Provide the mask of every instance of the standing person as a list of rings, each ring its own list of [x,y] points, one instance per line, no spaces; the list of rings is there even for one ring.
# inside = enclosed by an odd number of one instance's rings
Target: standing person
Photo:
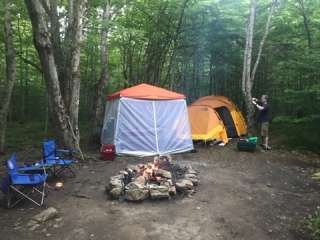
[[[269,145],[269,127],[270,115],[269,117],[270,108],[268,102],[268,96],[265,94],[261,96],[261,100],[259,103],[257,98],[252,98],[252,102],[257,108],[259,110],[257,120],[261,127],[261,131],[262,145],[263,149],[267,150],[271,150],[271,148]]]

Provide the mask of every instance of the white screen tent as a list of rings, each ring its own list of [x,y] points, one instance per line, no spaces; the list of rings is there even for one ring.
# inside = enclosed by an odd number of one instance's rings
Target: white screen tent
[[[101,139],[101,144],[114,144],[116,149],[116,153],[137,156],[148,156],[170,154],[189,151],[193,149],[186,102],[184,96],[164,89],[145,84],[140,85],[120,91],[108,97]]]

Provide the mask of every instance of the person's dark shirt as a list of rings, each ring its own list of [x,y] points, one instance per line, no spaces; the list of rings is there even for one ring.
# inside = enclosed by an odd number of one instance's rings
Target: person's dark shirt
[[[258,123],[269,122],[269,113],[270,109],[268,104],[267,103],[264,103],[260,105],[265,109],[259,110],[259,112],[257,117],[257,121]]]

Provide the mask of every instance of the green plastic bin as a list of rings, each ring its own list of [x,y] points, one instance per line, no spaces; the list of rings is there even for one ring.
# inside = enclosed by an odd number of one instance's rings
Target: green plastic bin
[[[239,151],[255,152],[254,151],[256,150],[257,140],[258,138],[254,136],[250,137],[244,138],[240,138],[237,144],[237,147]]]

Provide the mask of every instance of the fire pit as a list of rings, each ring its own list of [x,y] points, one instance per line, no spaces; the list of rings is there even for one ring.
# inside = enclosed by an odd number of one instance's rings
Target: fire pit
[[[107,191],[113,199],[133,201],[141,201],[147,199],[168,199],[178,194],[189,195],[194,193],[199,182],[197,172],[190,166],[183,166],[172,162],[171,156],[157,156],[152,163],[134,165],[130,165],[118,173],[120,174],[110,177],[109,186],[107,186]]]

